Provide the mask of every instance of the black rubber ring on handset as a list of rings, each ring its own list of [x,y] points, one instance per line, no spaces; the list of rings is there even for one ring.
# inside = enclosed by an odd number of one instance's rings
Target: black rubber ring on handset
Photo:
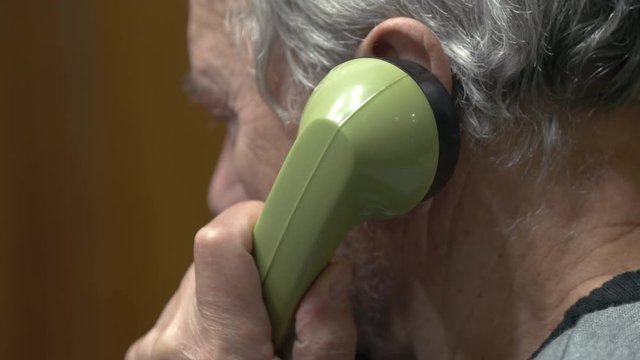
[[[451,96],[443,85],[429,70],[418,64],[409,60],[390,58],[378,58],[398,67],[406,73],[416,82],[423,92],[432,109],[438,131],[439,151],[438,162],[435,177],[424,199],[426,199],[436,194],[447,182],[452,175],[458,160],[460,148],[460,134],[458,114]]]

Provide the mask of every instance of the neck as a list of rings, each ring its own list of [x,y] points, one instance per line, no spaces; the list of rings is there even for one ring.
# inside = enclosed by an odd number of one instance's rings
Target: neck
[[[502,150],[500,144],[484,149],[482,155],[471,158],[471,151],[465,151],[452,182],[431,204],[425,204],[404,219],[384,226],[386,234],[394,233],[394,244],[386,249],[390,257],[403,259],[400,271],[395,269],[395,289],[412,300],[393,311],[399,324],[407,328],[400,336],[412,344],[418,358],[459,359],[527,359],[561,321],[565,311],[577,300],[615,275],[640,268],[640,176],[635,157],[640,149],[632,135],[640,133],[640,125],[634,123],[640,114],[637,108],[600,117],[593,115],[570,134],[575,143],[564,151],[565,157],[542,178],[537,159],[507,168],[487,159]],[[397,238],[414,239],[401,242],[401,247]]]
[[[638,154],[640,147],[630,134],[638,134],[638,109],[629,109],[615,114],[594,115],[568,134],[576,142],[564,151],[565,157],[542,178],[537,176],[542,170],[537,159],[509,168],[499,167],[490,162],[466,159],[463,169],[466,173],[444,198],[436,200],[447,203],[433,205],[433,209],[440,208],[450,212],[431,213],[429,240],[434,251],[428,252],[427,270],[420,286],[412,290],[430,297],[441,318],[446,346],[441,346],[446,355],[464,358],[527,359],[562,319],[564,313],[575,301],[617,274],[628,270],[640,268],[640,205],[640,172],[633,154]],[[502,151],[498,145],[485,151]],[[447,227],[438,226],[439,222],[451,225]],[[452,202],[454,196],[460,200]]]

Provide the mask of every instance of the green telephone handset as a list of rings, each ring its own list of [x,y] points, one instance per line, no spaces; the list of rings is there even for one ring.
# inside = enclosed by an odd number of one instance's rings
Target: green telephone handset
[[[261,279],[264,299],[272,325],[274,348],[280,354],[291,332],[291,323],[297,306],[308,287],[327,264],[347,232],[367,219],[394,217],[407,212],[442,187],[453,171],[457,158],[460,140],[456,112],[448,93],[432,74],[419,65],[405,60],[369,58],[358,58],[346,62],[334,68],[317,86],[304,108],[297,137],[268,196],[262,213],[254,229],[254,256]]]

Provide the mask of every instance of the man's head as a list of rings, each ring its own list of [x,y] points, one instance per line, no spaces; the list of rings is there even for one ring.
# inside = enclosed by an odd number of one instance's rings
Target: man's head
[[[555,261],[556,252],[536,246],[552,234],[559,238],[573,238],[582,231],[583,225],[612,223],[622,207],[612,206],[607,219],[591,216],[591,210],[611,193],[606,191],[582,199],[595,186],[612,177],[601,169],[608,156],[628,145],[637,127],[630,121],[640,112],[628,109],[640,94],[640,7],[632,1],[527,1],[403,0],[254,1],[245,5],[232,1],[192,0],[189,33],[192,84],[198,97],[216,117],[229,119],[227,139],[210,187],[209,202],[216,213],[235,202],[248,199],[264,200],[294,137],[296,124],[304,101],[317,81],[336,64],[356,56],[384,56],[410,59],[429,69],[454,94],[462,119],[464,138],[461,161],[449,185],[432,201],[423,204],[403,218],[367,224],[353,233],[341,251],[356,263],[355,300],[363,338],[384,338],[389,348],[374,346],[378,352],[401,358],[406,344],[412,343],[410,352],[421,352],[420,347],[438,347],[438,336],[474,337],[473,327],[455,329],[452,324],[474,316],[453,309],[462,307],[471,296],[482,311],[499,313],[512,299],[504,284],[526,301],[531,314],[545,306],[525,296],[527,286],[544,291],[554,288],[541,276],[526,284],[519,275],[534,274],[542,258]],[[544,182],[537,181],[549,159],[562,165]],[[484,275],[483,286],[473,283],[460,285],[458,279]],[[495,321],[496,334],[508,327],[509,315]],[[416,344],[425,330],[434,343]],[[634,193],[635,187],[618,182],[616,186]],[[562,302],[554,296],[548,296],[546,303]],[[422,323],[430,323],[431,330],[420,329]],[[483,293],[502,296],[499,301]],[[637,171],[627,177],[640,178]]]
[[[485,142],[500,137],[517,137],[516,143],[504,157],[513,160],[537,154],[539,144],[547,155],[562,142],[560,133],[569,112],[587,113],[595,109],[605,109],[640,100],[640,36],[636,28],[639,6],[630,0],[611,2],[582,0],[578,1],[483,1],[406,0],[256,1],[244,3],[208,0],[193,0],[190,25],[190,43],[194,84],[208,93],[200,97],[221,118],[236,117],[247,111],[265,111],[258,116],[271,119],[275,110],[286,123],[295,125],[305,99],[319,79],[337,64],[355,56],[376,56],[405,57],[425,65],[453,92],[460,110],[468,142]],[[295,132],[289,128],[288,138]]]

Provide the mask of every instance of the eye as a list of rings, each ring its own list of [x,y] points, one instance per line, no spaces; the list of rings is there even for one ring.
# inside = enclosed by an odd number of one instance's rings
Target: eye
[[[215,123],[229,123],[236,119],[237,115],[235,111],[230,105],[229,96],[225,87],[220,86],[215,82],[199,80],[195,77],[190,75],[186,79],[185,84],[185,88],[191,99],[203,106],[212,116]]]
[[[216,122],[228,123],[232,122],[236,119],[237,115],[235,111],[225,103],[212,103],[205,105],[205,106]]]

